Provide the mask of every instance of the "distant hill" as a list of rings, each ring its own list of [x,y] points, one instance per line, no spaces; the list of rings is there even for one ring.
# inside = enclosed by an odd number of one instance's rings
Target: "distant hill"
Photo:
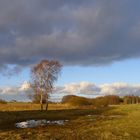
[[[75,106],[90,105],[91,104],[89,99],[84,97],[77,96],[73,95],[66,95],[68,96],[64,96],[62,99],[62,103],[65,103]]]
[[[108,95],[100,97],[94,98],[88,98],[72,95],[66,95],[68,96],[64,96],[62,99],[62,103],[65,104],[69,104],[73,106],[83,106],[87,105],[100,106],[117,105],[118,104],[135,104],[140,103],[140,97],[131,95],[132,96],[128,96],[120,97],[116,95]]]

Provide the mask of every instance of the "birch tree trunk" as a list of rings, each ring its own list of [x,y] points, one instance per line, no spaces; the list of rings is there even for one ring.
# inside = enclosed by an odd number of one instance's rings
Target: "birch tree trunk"
[[[40,105],[42,111],[43,109],[43,94],[41,92],[40,97]]]
[[[45,101],[46,105],[46,108],[45,108],[47,112],[48,108],[48,95],[46,95],[46,103]]]
[[[46,99],[46,112],[48,109],[48,101]]]

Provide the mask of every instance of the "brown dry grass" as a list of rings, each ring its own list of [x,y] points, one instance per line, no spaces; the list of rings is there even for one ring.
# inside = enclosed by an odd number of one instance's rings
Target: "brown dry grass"
[[[63,105],[57,104],[50,105],[49,111],[45,111],[33,110],[38,108],[36,105],[31,106],[30,104],[10,104],[6,105],[2,105],[1,108],[4,111],[0,111],[0,140],[140,140],[140,104],[136,105],[120,105],[107,108],[90,109],[86,108],[82,109],[70,109],[70,106]],[[14,125],[15,122],[24,121],[31,119],[36,119],[59,120],[65,120],[65,119],[69,120],[64,126],[53,125],[42,127],[23,129],[16,129]],[[6,111],[7,107],[11,106],[11,111]],[[20,109],[24,110],[26,111],[20,111]]]
[[[36,110],[40,110],[40,105],[39,104],[27,103],[8,103],[6,104],[0,104],[0,111],[21,111]],[[49,104],[48,110],[54,110],[69,109],[73,109],[77,107],[73,107],[67,104],[61,104],[57,103],[59,104]]]

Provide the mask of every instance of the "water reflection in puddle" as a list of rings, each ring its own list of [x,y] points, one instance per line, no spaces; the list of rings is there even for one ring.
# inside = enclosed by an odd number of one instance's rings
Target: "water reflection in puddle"
[[[62,120],[48,121],[44,119],[42,120],[28,120],[23,122],[15,123],[15,126],[18,128],[31,128],[39,126],[52,125],[64,125],[65,122],[69,120]]]

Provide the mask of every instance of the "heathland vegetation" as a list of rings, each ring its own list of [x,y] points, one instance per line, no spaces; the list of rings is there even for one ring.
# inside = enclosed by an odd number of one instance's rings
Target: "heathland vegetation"
[[[49,104],[48,111],[40,111],[40,105],[31,103],[18,103],[14,103],[0,104],[0,140],[51,140],[49,139],[56,140],[94,140],[92,139],[99,140],[140,140],[140,104],[115,105],[107,107],[96,107],[96,108],[89,106],[84,108],[81,106],[72,106],[64,104]],[[63,125],[53,125],[41,126],[34,128],[27,128],[21,129],[15,127],[15,123],[28,120],[32,120],[32,119],[36,120],[45,119],[50,121],[53,120],[69,120]]]

